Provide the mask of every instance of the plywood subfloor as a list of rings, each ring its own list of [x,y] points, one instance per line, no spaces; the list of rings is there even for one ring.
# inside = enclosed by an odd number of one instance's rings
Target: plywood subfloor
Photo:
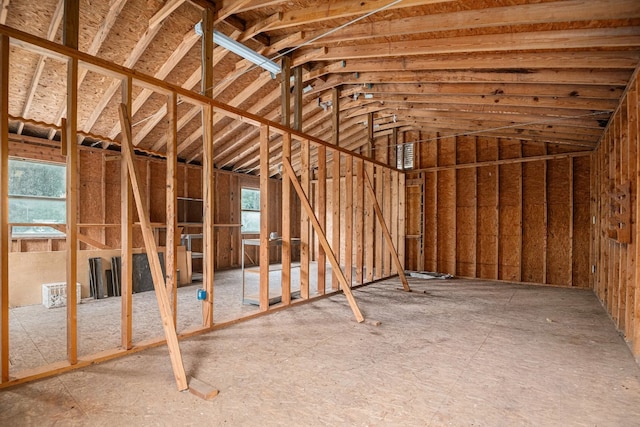
[[[66,307],[47,308],[39,304],[10,309],[10,371],[12,375],[20,372],[66,359]],[[78,329],[79,355],[84,356],[115,348],[120,347],[121,301],[120,297],[111,297],[98,300],[84,299],[78,306]],[[214,322],[221,323],[252,315],[260,310],[255,306],[243,304],[241,270],[216,271],[214,282]],[[133,319],[133,343],[164,337],[155,293],[151,291],[134,294],[132,307]],[[202,304],[197,299],[197,289],[202,287],[201,282],[195,282],[191,285],[178,288],[178,316],[177,328],[178,332],[196,329],[202,325]],[[246,273],[245,295],[254,295],[258,293],[259,274]],[[273,271],[270,275],[270,296],[281,295],[281,271]],[[291,270],[292,292],[299,291],[300,269],[295,267]],[[317,264],[311,263],[311,286],[312,296],[317,289]],[[330,280],[326,280],[329,284],[326,288],[330,292]]]
[[[34,425],[58,423],[62,425],[237,425],[248,426],[287,425],[522,426],[632,426],[640,420],[640,368],[591,291],[460,280],[445,281],[410,279],[414,293],[403,293],[397,280],[384,281],[353,291],[367,319],[382,321],[379,327],[355,323],[344,296],[337,295],[180,342],[188,374],[219,389],[221,394],[210,402],[176,390],[166,348],[160,347],[52,378],[0,392],[0,425]]]

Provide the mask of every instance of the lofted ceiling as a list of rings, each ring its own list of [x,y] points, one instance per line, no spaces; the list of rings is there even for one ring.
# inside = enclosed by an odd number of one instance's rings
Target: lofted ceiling
[[[201,40],[193,28],[202,18],[202,5],[216,6],[215,29],[280,63],[283,53],[291,57],[292,67],[303,67],[302,131],[330,142],[333,136],[332,109],[340,108],[339,145],[359,152],[369,145],[370,120],[374,138],[388,138],[396,131],[414,131],[420,142],[451,135],[473,134],[563,144],[570,150],[591,150],[596,146],[640,60],[640,0],[570,0],[552,1],[502,0],[451,1],[443,0],[220,0],[81,0],[80,50],[200,93]],[[60,134],[45,124],[58,125],[65,114],[66,64],[14,47],[12,53],[10,108],[12,133],[57,140]],[[281,122],[281,75],[274,76],[221,47],[214,48],[214,98],[274,121]],[[89,136],[84,143],[106,147],[121,137],[116,108],[120,100],[119,81],[83,69],[79,80],[79,128]],[[245,172],[257,170],[259,129],[220,115],[214,121],[216,167]],[[0,23],[44,38],[61,42],[62,0],[1,0]],[[134,143],[138,148],[160,154],[166,152],[166,98],[137,87],[134,93]],[[199,107],[181,103],[179,107],[179,156],[183,161],[200,163],[202,154],[202,131]]]

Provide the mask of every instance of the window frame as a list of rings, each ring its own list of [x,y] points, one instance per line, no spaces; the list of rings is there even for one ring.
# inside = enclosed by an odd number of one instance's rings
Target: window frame
[[[251,186],[242,186],[240,196],[240,209],[241,231],[242,235],[256,234],[260,233],[260,206],[260,201],[261,193],[259,188]],[[258,193],[258,209],[247,208],[243,207],[243,191],[249,191]],[[258,213],[258,226],[256,230],[245,230],[245,226],[243,218],[243,212]]]
[[[10,223],[29,224],[27,223],[42,224],[48,223],[66,225],[66,164],[62,163],[19,157],[9,157],[10,162],[20,162],[24,164],[41,164],[53,166],[60,168],[64,171],[65,187],[65,192],[63,197],[22,194],[13,193],[8,195],[9,211],[9,217],[11,218],[11,201],[19,200],[30,201],[40,201],[63,202],[64,206],[64,217],[62,221],[56,222],[45,219],[40,222],[29,221],[28,219],[22,218],[18,221],[10,220]],[[36,225],[32,227],[24,225],[10,227],[10,235],[12,239],[40,239],[65,238],[65,233],[53,228],[42,225]],[[9,173],[11,173],[11,164]],[[30,229],[34,231],[26,231]]]

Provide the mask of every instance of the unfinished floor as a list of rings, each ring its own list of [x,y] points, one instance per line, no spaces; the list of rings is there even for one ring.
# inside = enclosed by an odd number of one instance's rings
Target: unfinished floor
[[[389,280],[357,289],[354,294],[367,318],[383,322],[380,326],[356,323],[343,295],[337,295],[242,323],[180,342],[187,373],[220,389],[220,396],[206,402],[189,393],[177,393],[166,348],[160,347],[95,366],[0,392],[0,425],[289,425],[550,426],[635,426],[640,418],[640,369],[592,291],[464,280],[439,281],[411,279],[412,293],[398,291],[399,281]]]

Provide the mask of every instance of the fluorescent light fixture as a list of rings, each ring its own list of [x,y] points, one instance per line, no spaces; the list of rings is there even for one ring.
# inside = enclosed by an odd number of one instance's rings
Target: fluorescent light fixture
[[[313,90],[313,87],[311,85],[307,85],[307,86],[303,88],[303,93],[305,94]]]
[[[374,94],[372,93],[365,93],[364,97],[366,98],[364,99],[372,99],[374,98]]]
[[[281,68],[277,63],[262,55],[220,32],[214,29],[213,41],[220,46],[232,52],[275,75],[281,72]],[[195,30],[198,35],[203,36],[202,22],[198,22],[195,26]]]

